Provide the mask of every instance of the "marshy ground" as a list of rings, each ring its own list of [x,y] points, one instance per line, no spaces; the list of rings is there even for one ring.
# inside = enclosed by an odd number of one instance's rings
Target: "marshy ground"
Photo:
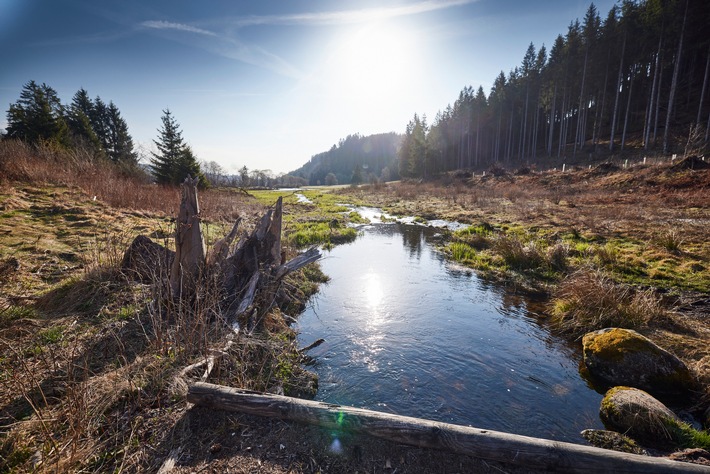
[[[224,345],[225,330],[191,334],[188,319],[157,319],[150,285],[128,281],[119,270],[124,250],[139,233],[170,247],[180,191],[143,184],[101,166],[74,158],[72,166],[57,166],[61,157],[51,150],[36,150],[5,143],[0,155],[0,357],[0,472],[154,472],[175,460],[175,472],[498,472],[525,472],[494,463],[339,434],[285,422],[209,411],[188,405],[177,376],[183,368]],[[710,270],[710,171],[664,165],[623,169],[606,167],[559,172],[448,176],[433,183],[395,183],[379,186],[304,191],[312,203],[298,203],[292,192],[285,197],[285,240],[291,252],[311,244],[333,245],[357,236],[348,224],[360,221],[341,204],[347,202],[377,206],[395,214],[455,220],[473,225],[470,229],[451,234],[443,251],[488,277],[510,282],[512,291],[534,291],[552,297],[548,312],[564,321],[575,305],[562,291],[580,272],[597,277],[609,287],[647,296],[646,303],[659,310],[634,322],[635,328],[684,359],[706,387],[710,386],[709,312]],[[210,377],[210,381],[276,392],[303,375],[295,335],[277,312],[263,334],[238,340]],[[208,244],[228,231],[236,217],[243,217],[247,229],[279,193],[212,190],[199,195]],[[326,277],[311,267],[287,282],[298,308]],[[218,303],[205,307],[205,315],[218,313]]]

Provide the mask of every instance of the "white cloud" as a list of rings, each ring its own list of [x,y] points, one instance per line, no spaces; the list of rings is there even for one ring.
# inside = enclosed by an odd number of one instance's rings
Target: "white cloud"
[[[430,0],[408,5],[392,7],[326,12],[312,12],[299,14],[283,15],[249,16],[234,20],[235,26],[249,26],[275,24],[308,24],[317,25],[350,24],[413,15],[460,6],[475,2],[479,0]]]
[[[174,30],[181,31],[214,37],[218,36],[216,33],[200,28],[185,24],[165,21],[157,21],[154,20],[150,21],[143,21],[140,25],[147,28],[162,30]]]

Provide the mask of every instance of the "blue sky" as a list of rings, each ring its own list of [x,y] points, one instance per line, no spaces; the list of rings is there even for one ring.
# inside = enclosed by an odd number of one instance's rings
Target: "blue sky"
[[[54,87],[66,104],[80,87],[118,106],[136,143],[145,153],[151,149],[165,107],[171,110],[200,161],[217,161],[229,172],[241,167],[285,172],[298,168],[315,154],[324,151],[349,134],[402,132],[415,112],[430,118],[455,100],[463,86],[483,86],[487,95],[496,75],[519,65],[529,43],[550,47],[558,33],[564,34],[571,20],[584,17],[590,1],[566,0],[507,0],[341,1],[267,0],[263,1],[123,0],[0,0],[0,128],[5,128],[7,107],[18,99],[22,86],[31,79]],[[594,1],[603,19],[615,0]]]

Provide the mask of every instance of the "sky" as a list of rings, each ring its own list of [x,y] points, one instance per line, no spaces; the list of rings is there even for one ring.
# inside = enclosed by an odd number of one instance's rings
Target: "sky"
[[[201,0],[0,0],[0,130],[7,126],[7,109],[18,99],[23,85],[32,80],[52,86],[66,104],[80,88],[118,106],[141,155],[153,150],[164,109],[169,109],[183,130],[183,136],[201,162],[216,161],[230,174],[243,166],[280,173],[292,171],[350,134],[402,133],[415,113],[428,116],[430,124],[436,113],[455,101],[464,86],[483,87],[487,95],[499,71],[507,73],[520,64],[529,43],[549,48],[558,34],[565,34],[571,21],[583,18],[590,0],[309,0]],[[594,2],[603,19],[616,0],[599,0]]]

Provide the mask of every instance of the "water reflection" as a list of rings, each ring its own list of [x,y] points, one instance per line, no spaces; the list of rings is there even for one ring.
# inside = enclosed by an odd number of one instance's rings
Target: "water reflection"
[[[401,232],[404,247],[409,249],[410,257],[421,258],[424,237],[422,229],[412,225],[405,225],[401,224],[396,226],[396,231]]]
[[[323,270],[332,278],[316,297],[314,306],[299,318],[303,345],[322,337],[327,342],[310,352],[318,361],[316,368],[320,376],[318,399],[402,414],[567,441],[581,441],[579,431],[586,428],[601,428],[597,413],[601,396],[588,388],[578,374],[578,353],[552,336],[529,310],[531,302],[500,287],[480,280],[469,271],[451,265],[430,245],[440,230],[397,224],[367,226],[360,238],[350,245],[336,247],[323,262]]]

